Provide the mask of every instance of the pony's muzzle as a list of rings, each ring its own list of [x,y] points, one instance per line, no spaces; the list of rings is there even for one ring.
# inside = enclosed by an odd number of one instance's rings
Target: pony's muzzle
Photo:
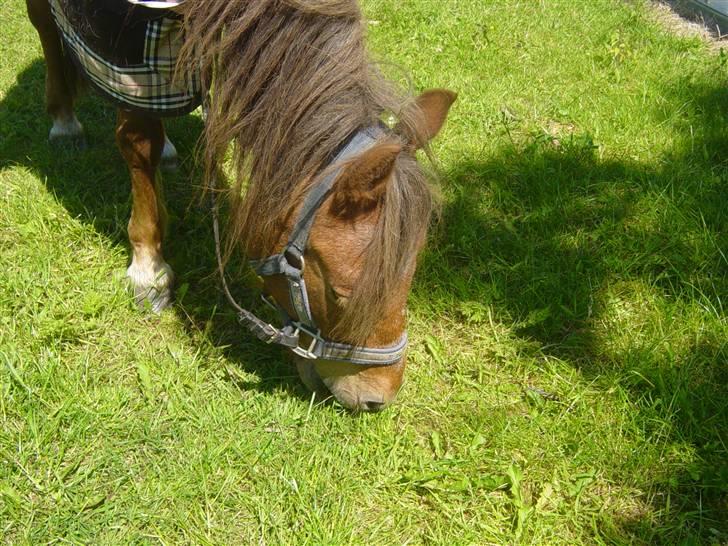
[[[297,356],[295,359],[299,375],[303,383],[321,399],[325,399],[333,396],[338,402],[348,409],[355,412],[377,412],[386,408],[396,397],[400,385],[401,379],[394,384],[389,380],[382,382],[370,370],[368,374],[365,368],[355,368],[344,373],[341,367],[352,367],[344,363],[306,360]],[[403,365],[395,363],[396,368]]]

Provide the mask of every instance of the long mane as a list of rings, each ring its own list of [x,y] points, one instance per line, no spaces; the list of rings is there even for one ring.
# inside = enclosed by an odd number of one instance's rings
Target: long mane
[[[302,195],[310,188],[342,142],[357,129],[377,122],[385,115],[394,115],[411,136],[417,129],[416,109],[407,108],[413,100],[385,80],[370,60],[365,47],[362,16],[356,0],[204,0],[183,3],[186,37],[180,60],[182,69],[199,70],[211,97],[205,128],[205,159],[208,182],[216,162],[233,142],[236,181],[232,191],[232,213],[227,239],[255,258],[270,254],[278,242],[287,217]],[[363,272],[336,334],[348,342],[362,343],[371,332],[391,291],[396,288],[412,263],[429,222],[433,201],[430,187],[412,155],[402,153],[395,169],[396,182],[388,185],[375,236],[366,253]]]

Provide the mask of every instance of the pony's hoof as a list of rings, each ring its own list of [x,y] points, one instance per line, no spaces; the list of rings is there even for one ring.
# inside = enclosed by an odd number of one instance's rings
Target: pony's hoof
[[[127,270],[127,277],[136,305],[143,310],[149,307],[155,313],[159,314],[165,309],[171,306],[173,302],[173,294],[172,289],[174,282],[174,274],[168,264],[163,262],[151,274],[138,267],[133,263]]]
[[[147,289],[134,290],[134,296],[135,302],[140,309],[144,310],[148,305],[155,314],[159,314],[164,310],[171,306],[173,301],[172,293],[171,289],[167,288],[160,290],[154,287]]]
[[[73,114],[69,119],[55,119],[51,128],[48,139],[50,144],[55,146],[70,147],[78,149],[85,149],[87,145],[83,127]]]
[[[165,157],[163,156],[160,161],[160,169],[165,172],[175,172],[178,170],[179,166],[178,158],[176,156],[170,157]]]
[[[48,141],[51,146],[59,148],[69,148],[79,150],[84,150],[88,148],[88,144],[84,134],[78,135],[50,135]]]

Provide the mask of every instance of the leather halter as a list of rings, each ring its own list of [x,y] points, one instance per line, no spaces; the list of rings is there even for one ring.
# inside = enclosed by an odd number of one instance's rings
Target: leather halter
[[[260,260],[253,260],[249,263],[260,277],[283,275],[287,280],[290,303],[297,317],[291,317],[279,303],[264,294],[262,300],[278,312],[284,325],[279,328],[262,320],[236,302],[228,289],[224,274],[220,249],[219,226],[214,184],[212,189],[213,201],[213,224],[219,269],[224,290],[229,301],[238,312],[239,321],[259,339],[269,344],[274,343],[287,348],[297,355],[310,360],[332,360],[367,366],[385,366],[397,363],[404,355],[407,344],[406,331],[395,344],[384,347],[361,347],[329,340],[322,337],[320,330],[316,325],[310,308],[307,289],[303,276],[305,265],[304,256],[312,226],[318,211],[331,191],[336,180],[344,168],[340,167],[334,169],[308,192],[287,242],[281,252]],[[371,147],[385,131],[380,124],[356,131],[333,157],[332,164],[337,164]],[[301,333],[307,335],[312,340],[302,347]]]

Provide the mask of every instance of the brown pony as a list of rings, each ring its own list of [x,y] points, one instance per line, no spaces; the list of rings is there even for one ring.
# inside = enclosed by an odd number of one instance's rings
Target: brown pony
[[[314,221],[305,255],[305,277],[312,316],[324,337],[356,346],[383,347],[398,341],[404,332],[407,295],[433,207],[431,190],[414,154],[438,133],[456,96],[448,90],[430,90],[415,98],[403,95],[381,76],[366,54],[361,13],[356,0],[190,0],[177,8],[183,16],[185,35],[178,73],[196,74],[208,84],[209,107],[204,132],[206,175],[209,184],[221,154],[233,143],[236,183],[230,192],[232,212],[228,235],[228,250],[239,248],[252,258],[263,258],[281,250],[286,242],[305,196],[322,179],[338,149],[359,129],[380,123],[385,116],[398,119],[374,144],[345,161]],[[164,212],[154,180],[166,144],[162,121],[148,114],[120,109],[116,132],[118,145],[131,173],[133,205],[128,231],[134,255],[128,273],[137,301],[148,299],[157,310],[170,304],[173,273],[162,257]],[[389,366],[364,366],[333,360],[297,360],[298,369],[304,383],[315,391],[331,393],[343,405],[354,410],[379,410],[393,400],[402,383],[405,357]],[[68,63],[46,0],[27,0],[29,15],[40,36],[47,64],[46,96],[48,110],[53,120],[50,138],[77,137],[83,132],[72,110],[76,86],[73,67]],[[294,317],[284,278],[266,277],[264,290]]]

